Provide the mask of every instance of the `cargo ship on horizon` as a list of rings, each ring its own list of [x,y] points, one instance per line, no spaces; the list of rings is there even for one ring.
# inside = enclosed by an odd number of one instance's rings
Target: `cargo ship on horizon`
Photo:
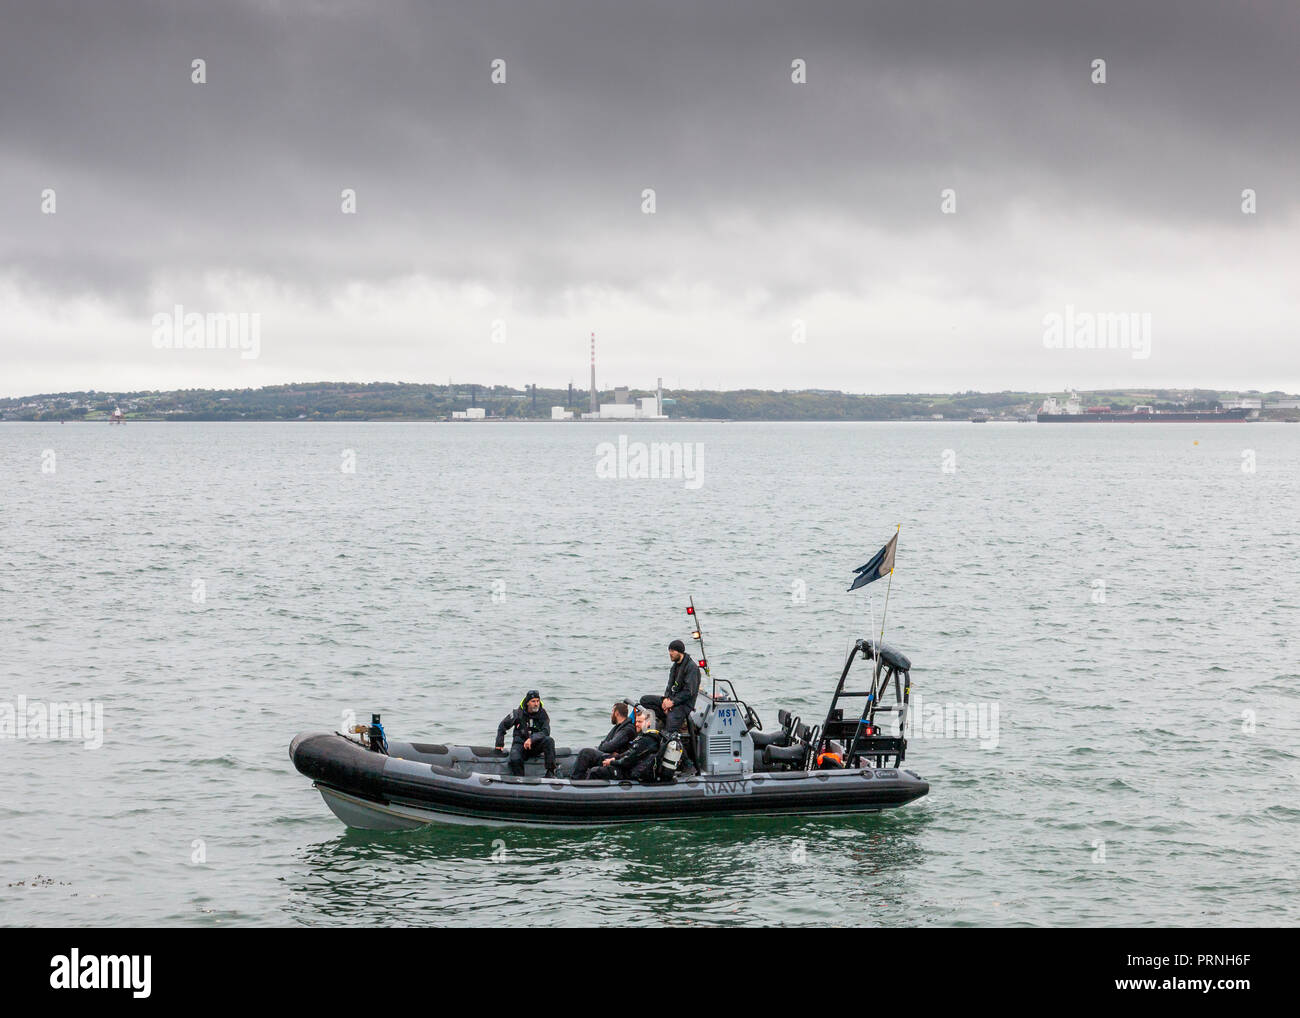
[[[1130,412],[1114,411],[1110,407],[1096,406],[1083,409],[1077,395],[1071,393],[1063,406],[1054,396],[1046,399],[1037,414],[1036,419],[1038,423],[1180,423],[1189,422],[1212,423],[1244,422],[1249,420],[1250,410],[1241,407],[1226,409],[1198,411],[1157,411],[1152,405],[1137,405]]]

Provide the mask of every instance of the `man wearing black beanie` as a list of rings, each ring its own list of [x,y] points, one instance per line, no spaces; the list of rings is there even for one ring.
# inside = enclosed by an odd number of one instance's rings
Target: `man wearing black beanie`
[[[663,721],[662,731],[665,739],[679,732],[693,708],[699,691],[700,675],[698,665],[685,652],[685,646],[681,640],[675,639],[669,645],[668,653],[672,663],[667,686],[661,698],[650,695],[641,697],[641,705],[655,712]]]
[[[549,717],[542,703],[538,689],[529,689],[517,707],[499,723],[495,747],[497,752],[504,752],[504,738],[507,731],[513,730],[513,739],[508,761],[510,772],[516,776],[523,776],[525,772],[525,759],[539,755],[544,756],[546,778],[556,778],[556,750],[554,740],[550,732]]]

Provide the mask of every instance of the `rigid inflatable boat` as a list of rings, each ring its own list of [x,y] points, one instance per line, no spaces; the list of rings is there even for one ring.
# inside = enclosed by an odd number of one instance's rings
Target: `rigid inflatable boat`
[[[522,778],[509,774],[507,753],[491,748],[388,740],[377,715],[371,723],[342,732],[300,733],[289,746],[294,767],[312,780],[330,809],[350,827],[386,831],[413,829],[436,823],[578,826],[736,816],[843,815],[873,812],[900,806],[927,794],[928,782],[904,767],[906,713],[911,690],[909,659],[893,648],[860,638],[848,655],[824,722],[812,728],[782,709],[777,732],[765,733],[757,713],[737,695],[730,681],[713,679],[702,653],[699,666],[712,680],[712,692],[701,690],[683,735],[693,767],[685,765],[666,781],[568,780],[577,751],[557,748],[557,778],[544,778],[540,760],[526,762]],[[851,691],[844,687],[854,660],[874,661],[870,689]],[[897,719],[898,735],[883,735],[877,716],[892,713]],[[863,698],[863,710],[846,716],[840,702]]]

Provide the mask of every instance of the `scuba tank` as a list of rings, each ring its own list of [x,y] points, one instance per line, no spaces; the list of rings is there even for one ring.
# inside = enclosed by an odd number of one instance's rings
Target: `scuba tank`
[[[660,762],[660,771],[661,779],[666,781],[674,778],[684,752],[682,743],[678,737],[672,736],[667,741]]]
[[[372,714],[372,719],[368,731],[370,747],[373,751],[387,755],[389,751],[385,732],[381,723],[379,714]]]
[[[350,737],[357,737],[352,740],[373,751],[388,755],[389,749],[384,729],[381,722],[380,714],[374,713],[372,717],[370,724],[353,724],[349,727],[340,729],[338,733]]]

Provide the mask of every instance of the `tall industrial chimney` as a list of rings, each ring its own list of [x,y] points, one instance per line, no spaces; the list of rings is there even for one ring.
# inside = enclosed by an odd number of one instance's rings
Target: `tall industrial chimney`
[[[595,336],[593,331],[591,334],[591,370],[590,393],[590,411],[594,413],[598,412],[596,381],[595,354]]]

